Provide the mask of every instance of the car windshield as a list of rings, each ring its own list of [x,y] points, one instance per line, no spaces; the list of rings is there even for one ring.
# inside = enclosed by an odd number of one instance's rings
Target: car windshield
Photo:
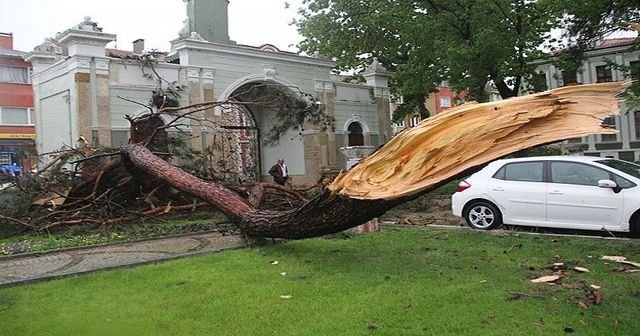
[[[640,165],[625,161],[612,159],[608,159],[604,160],[600,160],[596,162],[618,170],[628,174],[637,178],[640,178]]]

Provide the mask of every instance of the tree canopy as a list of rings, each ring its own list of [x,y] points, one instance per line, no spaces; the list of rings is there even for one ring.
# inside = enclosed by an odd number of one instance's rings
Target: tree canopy
[[[528,90],[536,92],[545,89],[545,82],[530,61],[546,57],[541,46],[552,40],[552,32],[564,31],[568,34],[579,34],[579,41],[587,41],[619,27],[621,22],[637,21],[639,4],[635,1],[600,0],[577,6],[575,2],[567,0],[494,0],[486,1],[464,0],[421,0],[407,1],[379,0],[305,0],[299,12],[301,17],[295,23],[304,39],[299,45],[301,51],[311,54],[317,54],[334,59],[337,63],[338,70],[361,69],[375,57],[388,69],[394,71],[391,87],[393,94],[405,97],[405,104],[413,111],[424,108],[424,99],[444,80],[455,90],[469,92],[470,98],[480,101],[488,101],[487,84],[492,83],[503,98],[517,96],[523,83]],[[425,110],[419,110],[424,117]]]

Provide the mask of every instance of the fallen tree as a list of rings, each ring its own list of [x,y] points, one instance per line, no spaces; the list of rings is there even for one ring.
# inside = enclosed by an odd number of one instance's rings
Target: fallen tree
[[[590,134],[610,134],[616,131],[602,124],[603,119],[620,111],[617,97],[628,84],[619,82],[566,87],[502,101],[482,104],[470,103],[451,109],[399,134],[373,154],[348,171],[339,175],[314,198],[293,209],[282,211],[259,210],[238,193],[218,182],[201,180],[155,155],[141,143],[125,145],[120,150],[124,166],[135,176],[150,176],[213,205],[221,210],[249,236],[298,239],[338,232],[353,227],[380,216],[394,206],[417,197],[453,179],[464,175],[490,161],[526,148]]]

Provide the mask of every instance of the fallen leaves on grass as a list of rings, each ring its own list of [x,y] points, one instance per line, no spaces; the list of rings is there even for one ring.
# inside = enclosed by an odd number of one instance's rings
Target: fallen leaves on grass
[[[601,303],[603,299],[603,295],[601,291],[597,289],[589,288],[590,289],[586,290],[586,295],[587,297],[590,301],[591,302],[595,304],[599,304]]]
[[[559,285],[555,287],[570,291],[581,290],[584,294],[571,297],[568,302],[576,304],[584,309],[588,308],[592,305],[597,305],[602,302],[603,296],[599,286],[590,284],[578,277],[583,273],[591,272],[585,267],[577,266],[573,266],[574,262],[569,262],[570,267],[565,263],[560,261],[560,255],[553,255],[554,262],[550,265],[541,269],[544,273],[535,275],[530,273],[528,277],[531,283],[545,283],[551,285]],[[523,293],[512,292],[509,298],[511,300],[531,297],[529,294]],[[627,260],[623,257],[621,258],[615,258],[615,260]],[[529,270],[532,270],[530,266]]]
[[[611,271],[611,272],[618,273],[633,273],[640,272],[640,270],[634,269],[628,269],[624,267],[619,267],[612,270]]]
[[[584,292],[584,297],[580,298],[572,297],[568,302],[574,303],[580,306],[581,308],[586,309],[593,305],[598,305],[602,302],[603,298],[603,293],[599,290],[600,286],[593,285],[589,285],[585,282],[581,282],[582,288]]]
[[[509,298],[508,296],[507,300],[517,300],[529,298],[534,298],[539,299],[544,298],[541,296],[529,293],[513,292],[511,292]]]
[[[544,321],[541,319],[537,321],[532,322],[534,323],[532,324],[537,327],[544,327],[545,325]]]
[[[505,253],[509,253],[514,250],[522,247],[522,244],[514,244],[506,251],[505,252]]]

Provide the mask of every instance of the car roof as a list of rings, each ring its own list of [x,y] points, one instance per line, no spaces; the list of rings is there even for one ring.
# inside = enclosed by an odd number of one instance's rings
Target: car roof
[[[539,161],[548,161],[552,160],[561,161],[584,162],[592,162],[600,160],[609,159],[607,158],[591,156],[566,156],[558,155],[556,156],[540,156],[528,157],[516,158],[504,159],[496,160],[495,162],[505,163],[514,162]]]

